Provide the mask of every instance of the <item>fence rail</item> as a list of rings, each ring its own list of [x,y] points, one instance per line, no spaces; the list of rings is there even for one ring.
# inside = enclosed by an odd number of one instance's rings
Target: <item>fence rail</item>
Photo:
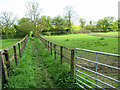
[[[101,63],[98,61],[98,55],[101,54],[105,55],[112,56],[120,58],[120,55],[108,53],[101,52],[89,50],[83,49],[75,48],[75,74],[76,82],[79,82],[77,84],[82,87],[80,84],[81,84],[81,83],[89,88],[92,87],[86,84],[85,85],[83,81],[82,83],[79,79],[81,79],[88,82],[89,83],[90,83],[95,86],[97,87],[95,88],[102,88],[103,90],[103,87],[99,86],[101,85],[97,83],[99,82],[111,88],[118,89],[120,88],[119,86],[116,87],[108,83],[106,83],[106,82],[99,79],[98,80],[98,75],[102,77],[106,78],[113,81],[118,85],[120,84],[119,78],[118,80],[106,75],[102,74],[98,72],[98,65],[100,65],[106,67],[110,67],[108,68],[112,69],[110,68],[118,70],[119,73],[120,69],[119,66],[117,67]],[[83,51],[93,53],[97,54],[96,55],[96,61],[91,60],[80,57],[77,56],[77,52],[79,51]],[[81,60],[96,64],[95,69],[95,71],[92,70],[77,64],[77,61],[78,59]],[[94,77],[87,74],[83,72],[83,69],[89,72],[91,72],[95,74],[96,74],[95,79]],[[79,73],[88,77],[96,81],[94,83],[89,80],[86,80],[83,76],[79,75]],[[82,68],[82,72],[81,70]]]
[[[89,88],[94,89],[94,88],[98,88],[105,89],[105,87],[102,87],[101,83],[102,84],[103,84],[110,88],[114,88],[115,89],[119,88],[119,86],[112,85],[109,83],[107,82],[111,82],[114,81],[113,85],[114,84],[118,84],[117,85],[120,83],[119,79],[114,78],[103,74],[98,72],[98,69],[99,65],[106,67],[110,69],[118,70],[118,72],[120,71],[119,64],[118,67],[113,66],[99,62],[98,60],[98,56],[100,55],[111,56],[120,58],[120,55],[108,53],[95,51],[83,49],[78,48],[72,49],[62,46],[55,44],[49,41],[42,37],[43,36],[38,35],[40,40],[44,43],[45,47],[48,48],[48,52],[49,50],[52,56],[54,53],[54,57],[56,60],[56,55],[57,53],[60,57],[60,61],[62,65],[63,61],[63,57],[64,58],[70,61],[71,73],[72,76],[75,77],[76,83],[78,86],[86,90]],[[79,57],[77,54],[78,51],[82,51],[91,53],[95,54],[95,59],[96,59],[95,61],[91,60],[90,60],[87,58],[85,58],[81,56]],[[80,63],[77,63],[78,59],[84,61],[88,62],[88,64],[91,63],[95,64],[95,70],[87,69],[89,68],[80,65]],[[103,77],[108,79],[112,81],[110,81],[106,82],[100,79],[99,78],[100,75],[102,79]],[[69,57],[65,55],[64,54],[64,50],[69,51],[67,52],[71,52],[70,53]],[[85,71],[90,72],[90,74],[92,73],[96,74],[93,76],[89,75],[89,74],[84,72]],[[90,80],[88,79],[86,78],[90,78]],[[59,50],[56,49],[60,48],[59,49]]]
[[[0,83],[1,83],[0,87],[1,85],[0,89],[3,88],[4,83],[8,81],[7,80],[9,76],[9,72],[8,72],[10,69],[11,61],[12,63],[13,59],[15,59],[16,67],[18,64],[18,57],[17,56],[19,52],[19,57],[21,57],[21,50],[22,52],[25,47],[27,43],[28,39],[28,35],[27,35],[24,37],[25,38],[20,41],[12,45],[11,46],[0,50],[0,67],[1,65],[0,70],[1,68],[0,73]]]
[[[56,55],[57,53],[60,57],[60,61],[62,65],[63,61],[63,58],[69,61],[70,61],[71,73],[71,74],[74,78],[75,72],[74,68],[75,70],[75,64],[74,66],[75,61],[74,54],[74,49],[72,49],[62,46],[55,44],[49,41],[42,37],[43,36],[38,35],[40,40],[44,43],[45,47],[48,48],[48,52],[49,50],[52,56],[54,53],[54,57],[56,60]],[[65,50],[70,53],[69,56],[69,57],[65,55],[64,54],[64,50]]]

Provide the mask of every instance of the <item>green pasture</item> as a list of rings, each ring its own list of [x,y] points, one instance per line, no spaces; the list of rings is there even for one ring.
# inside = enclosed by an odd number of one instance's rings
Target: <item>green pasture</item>
[[[103,36],[116,37],[120,37],[119,32],[106,32],[102,33],[90,33],[90,35],[94,35]]]
[[[79,48],[92,50],[104,52],[118,54],[118,38],[104,37],[92,36],[88,34],[70,34],[68,35],[51,36],[45,36],[46,39],[56,44],[64,46],[70,48]]]
[[[67,35],[51,36],[44,36],[46,39],[58,45],[64,46],[70,48],[78,48],[91,50],[103,52],[118,54],[118,38],[107,37],[97,36],[92,36],[88,34],[71,34]],[[118,63],[118,58],[116,57],[104,55],[100,55],[99,53],[98,57],[98,61],[101,63],[102,63],[113,66],[117,67]],[[117,79],[118,79],[117,74],[118,70],[114,70],[109,68],[107,68],[103,66],[98,66],[98,72],[111,77]],[[77,51],[77,56],[88,59],[94,61],[96,60],[96,54],[82,51]],[[78,59],[77,60],[77,64],[81,66],[86,67],[94,71],[95,69],[96,64],[95,64],[85,61]],[[117,87],[118,84],[117,83],[110,80],[106,78],[104,78],[98,75],[98,79],[110,84],[116,87]],[[63,54],[68,57],[70,58],[70,51],[67,52],[63,50]],[[95,79],[96,75],[87,71],[85,71],[86,74],[91,76],[92,75]],[[106,87],[108,86],[103,85],[100,83],[98,83],[101,86]],[[58,53],[61,50],[57,48]],[[96,83],[95,82],[94,79],[92,82]],[[112,32],[108,33],[110,35],[111,33]],[[84,72],[84,70],[81,71]]]
[[[56,44],[70,48],[79,48],[92,50],[104,52],[118,54],[118,38],[107,37],[97,36],[92,36],[92,34],[100,34],[104,36],[107,35],[112,35],[112,32],[108,32],[110,33],[100,33],[82,34],[71,34],[67,35],[49,36],[44,36],[46,39]],[[30,57],[28,56],[32,54],[32,52],[35,52],[32,57],[35,58],[36,54],[35,50],[36,51],[39,48],[40,50],[40,51],[37,55],[41,55],[41,57],[43,57],[44,62],[48,62],[45,64],[48,64],[49,68],[48,66],[48,71],[50,75],[50,77],[54,77],[55,81],[53,79],[54,84],[56,84],[56,82],[63,82],[63,80],[62,79],[57,80],[58,77],[56,77],[54,76],[58,76],[53,73],[53,71],[55,71],[55,73],[58,73],[59,70],[55,69],[55,70],[52,69],[55,67],[50,67],[53,66],[54,64],[54,62],[51,65],[52,59],[47,55],[50,55],[50,51],[49,53],[47,53],[47,49],[43,50],[43,47],[42,47],[38,44],[39,40],[35,40],[34,46],[32,44],[31,45],[29,40],[29,43],[26,45],[30,47],[26,48],[29,49],[24,53],[24,60],[27,57],[32,58]],[[98,59],[100,63],[108,64],[109,65],[116,66],[117,68],[118,63],[118,59],[110,56],[98,55]],[[117,74],[118,71],[116,70],[111,69],[100,66],[98,66],[98,72],[116,79],[118,79]],[[22,39],[8,39],[6,40],[2,40],[2,48],[5,48],[11,45],[12,45]],[[86,62],[81,60],[77,60],[77,64],[90,69],[93,70],[95,69],[95,66],[96,64]],[[78,53],[77,51],[77,56],[79,56],[79,55],[84,58],[90,59],[91,60],[95,60],[95,56],[92,52],[92,54],[84,52],[79,51]],[[118,84],[112,81],[102,77],[98,75],[98,79],[99,79],[116,87],[117,87]],[[9,83],[13,83],[5,87],[9,87],[14,86],[18,87],[17,83],[15,86],[14,83],[12,81],[12,80],[14,77],[9,80],[9,81],[8,85]],[[81,71],[91,76],[92,75],[95,79],[96,75],[96,74],[91,73],[87,71],[81,70],[79,71]],[[67,51],[67,52],[63,50],[63,54],[68,57],[70,58],[70,51]],[[30,88],[32,84],[32,86],[36,87],[36,81],[34,85],[33,84],[34,82],[32,82],[26,81],[30,83],[26,84],[26,88],[28,84],[30,84]],[[87,79],[89,79],[91,82],[95,83],[95,81],[83,75],[78,73],[80,75]],[[11,56],[12,56],[13,49],[12,49],[9,51]],[[105,86],[100,83],[97,84],[104,87],[107,87]],[[34,51],[32,49],[32,51],[28,48],[32,48],[33,46],[34,50]],[[57,86],[64,86],[63,84],[59,83],[60,85]],[[84,81],[82,82],[86,83],[90,85],[90,84]],[[25,54],[27,52],[30,52],[29,54]],[[20,82],[25,80],[23,80],[21,78]],[[58,50],[60,51],[61,50],[57,48],[57,50]],[[63,63],[65,60],[66,59],[63,59]],[[60,58],[57,57],[59,61]],[[49,83],[48,84],[47,82],[48,86],[50,86]],[[117,35],[115,31],[114,33]],[[36,60],[38,60],[37,57]],[[79,78],[78,78],[78,79],[82,80]],[[58,69],[58,64],[57,67]],[[68,79],[67,82],[69,81]],[[46,61],[45,59],[46,57]],[[31,60],[33,59],[29,59]],[[57,60],[56,62],[58,62]],[[49,63],[50,65],[49,67]],[[17,76],[16,78],[18,78]],[[92,87],[94,87],[93,85]],[[38,57],[39,59],[39,56]]]
[[[0,47],[0,49],[3,49],[12,45],[16,43],[22,39],[23,38],[19,38],[15,39],[2,39],[0,42],[2,42],[2,47]]]
[[[0,49],[4,49],[11,46],[12,45],[20,41],[22,38],[18,38],[16,39],[2,39],[0,42],[2,43],[0,43],[2,47],[0,47]],[[9,56],[10,60],[14,54],[14,49],[12,48],[8,50]],[[16,50],[18,50],[18,45],[16,45]],[[4,58],[4,57],[3,56],[3,58]]]

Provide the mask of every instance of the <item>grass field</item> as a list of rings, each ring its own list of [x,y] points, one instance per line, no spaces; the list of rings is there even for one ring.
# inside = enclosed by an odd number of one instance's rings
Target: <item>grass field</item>
[[[104,37],[100,36],[92,36],[88,34],[71,34],[67,35],[51,36],[44,36],[47,40],[51,41],[56,44],[64,46],[70,48],[79,48],[93,50],[98,51],[111,53],[118,54],[118,38]],[[23,61],[28,61],[23,63],[27,63],[31,65],[36,65],[34,61],[33,63],[33,59],[39,60],[39,56],[40,54],[42,58],[43,56],[43,61],[46,62],[45,65],[46,67],[46,63],[48,65],[46,69],[49,73],[50,75],[48,76],[52,79],[53,79],[54,84],[60,82],[59,84],[64,87],[64,85],[63,81],[66,81],[65,86],[70,86],[68,85],[67,85],[70,81],[65,78],[65,80],[62,80],[64,76],[64,74],[61,78],[61,72],[60,74],[60,78],[59,75],[58,76],[60,70],[66,71],[68,69],[63,68],[59,70],[58,68],[58,64],[55,65],[57,66],[54,66],[56,61],[56,63],[58,63],[58,61],[54,60],[48,56],[51,54],[47,52],[47,49],[43,50],[43,46],[42,48],[38,43],[39,43],[39,40],[35,40],[34,46],[31,46],[30,41],[29,40],[28,46],[30,47],[26,48],[28,49],[24,54]],[[35,85],[37,84],[36,83],[41,86],[41,83],[35,81],[38,81],[42,82],[41,79],[42,81],[44,77],[44,73],[40,73],[43,71],[41,71],[37,74],[43,77],[39,78],[36,78],[36,80],[30,79],[34,77],[28,77],[28,75],[26,76],[26,71],[25,74],[26,78],[21,79],[20,82],[17,82],[17,78],[19,81],[19,71],[17,77],[13,75],[13,77],[9,80],[10,84],[8,83],[9,84],[5,87],[23,87],[21,83],[21,82],[25,81],[24,82],[25,87],[39,87]],[[115,58],[110,56],[98,55],[98,61],[101,63],[107,64],[113,66],[118,67],[118,60]],[[98,72],[116,79],[118,79],[117,74],[118,71],[113,69],[111,69],[98,65]],[[83,60],[77,60],[77,64],[95,71],[95,65],[97,65],[92,63],[81,61]],[[95,55],[89,53],[83,52],[77,52],[77,55],[91,60],[95,60]],[[98,79],[99,79],[116,87],[117,87],[117,83],[114,82],[108,79],[102,77],[98,75]],[[7,40],[3,42],[2,45],[5,45],[7,41],[9,43],[5,46],[8,47],[7,45],[9,44],[9,46],[19,41],[20,39],[17,41],[13,41],[13,38],[11,41]],[[96,74],[91,73],[87,71],[82,70],[82,72],[84,72],[89,75],[95,78],[96,76]],[[47,87],[51,87],[50,83],[47,83],[48,81],[46,80],[42,87]],[[89,78],[86,78],[87,77],[83,75],[84,78],[89,79],[90,81],[95,83],[96,82]],[[104,87],[106,88],[108,88],[100,83],[98,83],[99,85]],[[107,36],[107,34],[111,36],[113,34],[111,33],[106,33]],[[35,53],[38,52],[37,48],[40,48],[39,53]],[[21,70],[25,67],[23,67],[19,70],[22,71],[21,73],[23,73],[23,71]],[[100,33],[99,34],[103,35],[105,36],[104,33]],[[32,72],[29,71],[30,76],[31,76]],[[43,64],[39,64],[41,61],[38,63],[38,66]],[[63,52],[66,54],[64,55],[68,55],[68,53]],[[16,69],[16,73],[18,70],[20,69]],[[93,34],[98,34],[97,32]],[[31,49],[35,49],[33,50],[31,52]],[[20,59],[21,63],[23,62]],[[12,80],[15,78],[15,81]],[[32,66],[26,68],[28,68],[28,69]],[[21,67],[20,65],[18,68]],[[23,76],[20,77],[24,77],[24,74]],[[27,65],[25,64],[24,64],[25,66]],[[27,81],[24,80],[28,79],[27,80]],[[34,71],[36,72],[35,69]],[[65,73],[67,76],[66,72]],[[83,74],[78,74],[81,75]],[[32,59],[31,57],[32,55]],[[67,78],[69,78],[68,76]],[[47,86],[45,85],[47,84]],[[70,52],[69,53],[70,55]],[[59,61],[59,58],[58,59]],[[29,81],[30,80],[32,81]],[[14,84],[11,84],[12,83]],[[19,86],[20,85],[22,86]]]
[[[118,38],[105,37],[99,36],[92,36],[88,34],[72,34],[70,35],[53,36],[44,36],[46,39],[56,44],[70,48],[79,48],[91,50],[103,52],[118,54]],[[118,67],[118,59],[117,57],[101,55],[99,53],[98,58],[98,62],[113,66]],[[111,77],[117,79],[118,79],[118,70],[111,69],[100,65],[98,67],[98,72]],[[77,54],[77,56],[88,59],[94,61],[96,60],[96,54],[82,51],[78,51]],[[77,62],[78,65],[88,68],[94,71],[95,71],[95,66],[97,65],[86,61],[85,61],[78,59]],[[105,78],[98,75],[98,79],[99,79],[116,87],[117,87],[118,84],[110,80]],[[85,71],[85,73],[95,78],[96,76],[96,74],[91,73],[87,71]],[[68,56],[70,55],[70,51],[69,53],[67,52],[63,52],[64,55]],[[109,88],[106,86],[102,85],[99,83],[100,86],[104,86],[102,87]],[[106,33],[111,36],[112,34],[110,33]],[[103,35],[102,32],[101,35]],[[82,71],[84,72],[83,69]]]
[[[3,49],[12,45],[16,43],[22,39],[23,38],[20,38],[16,39],[2,39],[0,42],[2,42],[2,47],[0,47],[0,49]]]
[[[119,32],[107,32],[105,33],[90,33],[90,35],[95,35],[108,37],[120,37],[119,33],[118,35]]]
[[[62,45],[69,48],[79,48],[92,50],[111,53],[117,54],[118,52],[118,38],[114,38],[104,37],[91,36],[87,34],[69,34],[69,35],[53,36],[45,36],[46,39],[52,41],[54,43],[59,44],[57,45]]]
[[[0,45],[1,46],[0,49],[4,49],[11,46],[12,45],[20,41],[22,38],[17,38],[17,39],[2,39],[0,42],[2,42],[0,43],[1,45]],[[14,54],[14,49],[12,48],[8,50],[9,57],[11,59]],[[16,45],[16,50],[18,50],[18,45]],[[2,43],[2,44],[1,43]],[[3,58],[4,58],[4,57]]]

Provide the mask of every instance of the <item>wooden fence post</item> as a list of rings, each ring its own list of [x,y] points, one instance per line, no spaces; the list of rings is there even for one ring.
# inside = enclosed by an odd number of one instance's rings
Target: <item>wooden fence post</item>
[[[23,52],[23,40],[21,43],[21,48]]]
[[[14,50],[14,54],[16,65],[17,67],[17,62],[18,64],[17,59],[17,55],[16,46],[15,45],[13,46]]]
[[[4,50],[3,56],[4,55],[5,55],[5,59],[7,62],[6,66],[8,71],[9,69],[10,71],[10,64],[9,57],[8,50]]]
[[[25,49],[25,44],[26,38],[24,40],[24,47]]]
[[[71,74],[73,78],[75,74],[75,56],[74,49],[71,49]]]
[[[2,81],[2,77],[3,73],[1,72],[3,72],[2,67],[3,69],[3,65],[2,60],[3,62],[2,57],[2,52],[0,50],[0,90],[1,90],[3,85]]]
[[[25,39],[25,43],[24,41],[25,45],[24,47],[25,49],[28,39],[28,35]]]
[[[45,44],[45,48],[47,48],[47,41],[48,40],[44,39]]]
[[[49,40],[48,42],[48,52],[49,50]]]
[[[51,54],[52,56],[52,43],[50,43]]]
[[[54,44],[54,57],[56,60],[56,44]]]
[[[7,75],[7,70],[6,66],[3,64],[3,58],[1,50],[0,53],[0,90],[3,88],[4,83],[8,82],[7,81],[8,76]],[[5,68],[3,67],[5,66]],[[6,68],[6,70],[4,69]]]
[[[21,58],[21,54],[20,43],[18,43],[19,51],[19,55]]]
[[[63,51],[62,53],[63,49],[63,46],[60,46],[60,60],[62,65],[63,61]]]

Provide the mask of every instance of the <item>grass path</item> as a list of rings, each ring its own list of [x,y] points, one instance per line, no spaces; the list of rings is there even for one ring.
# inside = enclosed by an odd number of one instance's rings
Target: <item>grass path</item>
[[[53,88],[54,86],[51,79],[48,76],[48,74],[45,67],[43,62],[42,59],[41,59],[36,46],[38,45],[33,41],[28,40],[27,46],[26,47],[23,53],[22,58],[17,59],[20,61],[18,61],[18,65],[16,68],[14,61],[12,63],[10,73],[10,79],[9,77],[8,82],[9,83],[5,84],[4,88]]]
[[[38,72],[35,73],[38,75],[37,80],[38,78],[39,87],[42,88],[54,88],[53,82],[52,81],[48,76],[48,74],[44,65],[44,62],[42,61],[42,57],[41,59],[39,52],[38,54],[38,50],[36,46],[35,42],[32,42],[33,51],[36,57],[34,58],[34,62],[35,60],[37,67],[38,65]]]

